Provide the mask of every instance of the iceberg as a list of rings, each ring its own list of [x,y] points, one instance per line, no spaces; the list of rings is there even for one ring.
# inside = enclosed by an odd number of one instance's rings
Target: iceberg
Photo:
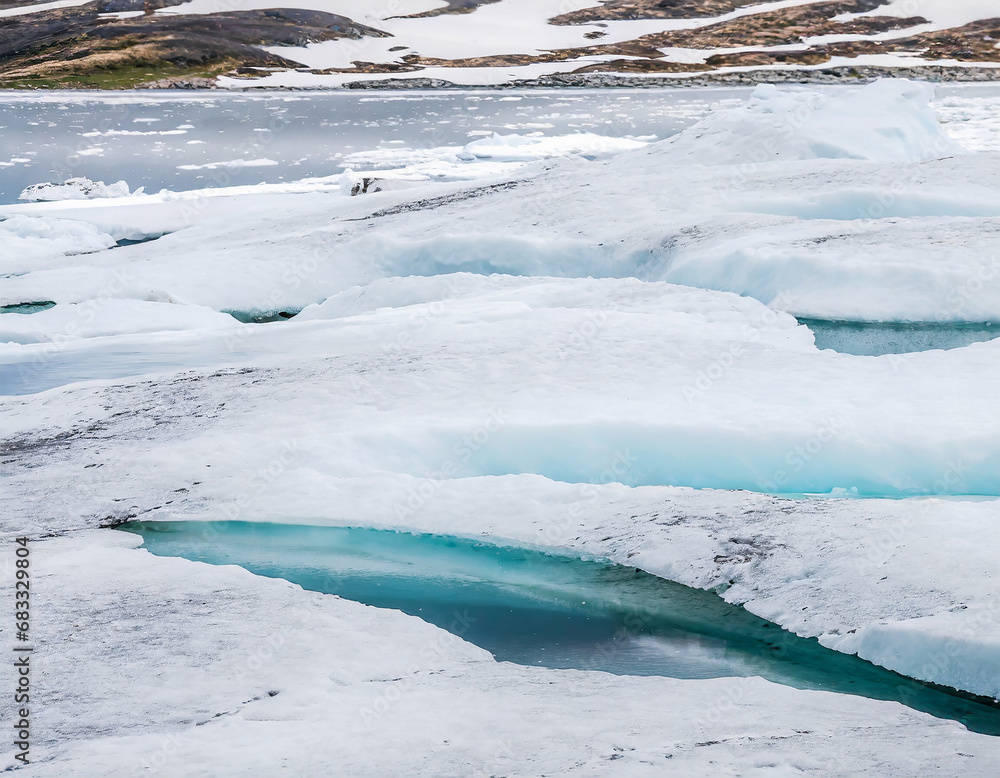
[[[781,89],[771,83],[757,86],[745,105],[717,111],[675,137],[658,145],[656,155],[676,163],[713,165],[756,164],[788,160],[849,159],[877,162],[920,162],[966,152],[945,133],[930,105],[934,92],[930,85],[899,79],[883,79],[844,94],[833,94],[804,89],[797,90]]]
[[[32,185],[23,190],[18,199],[30,202],[45,202],[65,200],[79,200],[109,198],[126,197],[132,194],[140,194],[144,191],[142,187],[132,192],[125,181],[120,181],[110,184],[106,184],[102,181],[95,182],[83,177],[69,178],[62,183],[41,183]]]

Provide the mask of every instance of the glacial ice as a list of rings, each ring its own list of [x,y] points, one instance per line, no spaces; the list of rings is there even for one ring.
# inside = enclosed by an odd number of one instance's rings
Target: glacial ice
[[[759,85],[745,105],[717,111],[676,137],[656,146],[655,155],[676,164],[729,165],[759,165],[778,161],[826,159],[849,159],[879,162],[920,162],[966,152],[946,134],[930,106],[934,91],[930,85],[902,80],[884,79],[857,90],[835,95],[809,90],[780,89],[774,85]]]
[[[23,448],[6,482],[16,520],[49,531],[61,522],[86,527],[107,516],[259,520],[416,529],[597,552],[684,583],[723,592],[726,599],[797,632],[900,671],[980,693],[996,694],[997,614],[995,515],[1000,459],[996,341],[943,351],[869,357],[821,351],[795,316],[854,321],[1000,322],[998,155],[958,149],[932,117],[924,85],[885,82],[857,90],[760,89],[743,108],[725,109],[675,138],[598,160],[547,159],[470,182],[417,182],[410,188],[343,198],[337,181],[291,192],[268,187],[3,207],[3,246],[27,247],[3,258],[5,301],[54,300],[56,307],[11,324],[10,343],[0,344],[0,367],[25,394],[2,408],[3,435]],[[241,325],[221,311],[299,310],[285,324]],[[71,342],[53,339],[96,300],[111,300]],[[113,239],[126,231],[169,236],[107,252]],[[65,258],[75,230],[97,246],[93,253]],[[123,551],[114,564],[140,565]],[[163,561],[159,571],[190,569]]]

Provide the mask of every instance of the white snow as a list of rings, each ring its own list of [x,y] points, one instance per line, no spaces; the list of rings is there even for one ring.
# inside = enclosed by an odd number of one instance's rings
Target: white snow
[[[108,298],[56,306],[30,315],[3,315],[0,319],[0,343],[64,342],[74,339],[126,334],[186,330],[209,330],[215,328],[235,328],[239,326],[232,316],[199,306],[181,305],[168,302]]]
[[[0,9],[0,18],[18,16],[37,12],[77,6],[82,5],[90,0],[54,0],[53,2],[33,3],[27,3],[23,5]]]
[[[116,239],[89,223],[79,221],[40,216],[28,216],[14,214],[0,220],[0,247],[3,251],[0,263],[5,272],[12,272],[11,262],[28,259],[81,254],[99,251],[115,245]]]

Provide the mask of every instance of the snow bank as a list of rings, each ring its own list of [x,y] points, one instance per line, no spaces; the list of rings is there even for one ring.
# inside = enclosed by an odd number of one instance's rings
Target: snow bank
[[[959,605],[947,612],[925,617],[871,625],[845,637],[825,641],[840,650],[856,654],[877,664],[891,668],[905,675],[960,689],[974,690],[979,694],[1000,700],[1000,601],[972,606]]]
[[[10,271],[10,262],[96,252],[116,245],[116,239],[88,222],[40,216],[12,215],[0,221],[0,246],[6,271]]]
[[[851,159],[885,162],[918,162],[966,152],[944,132],[929,104],[934,95],[932,86],[900,79],[883,79],[846,95],[833,95],[816,91],[780,89],[774,85],[759,85],[746,105],[717,111],[675,137],[655,145],[651,154],[674,163],[713,165],[736,164],[757,164],[776,161],[821,159]]]
[[[821,210],[826,218],[797,220],[761,230],[721,237],[695,251],[679,252],[662,276],[672,282],[748,295],[793,314],[814,318],[863,321],[970,322],[1000,321],[1000,221],[996,216],[974,218],[968,217],[864,218],[874,210],[928,207],[933,200],[926,191],[923,198],[911,200],[898,191],[872,189],[784,198],[780,209],[776,198],[760,197],[740,204],[748,210]],[[972,204],[974,186],[966,183],[947,196],[937,198],[941,210]],[[983,191],[977,207],[986,212],[998,203]]]
[[[72,339],[124,334],[187,330],[205,330],[240,326],[231,316],[200,306],[128,299],[95,299],[85,303],[60,305],[29,315],[0,315],[0,342],[18,343],[65,342]]]
[[[68,179],[63,184],[51,183],[41,183],[28,186],[20,195],[18,199],[31,202],[42,202],[66,200],[79,200],[124,197],[134,194],[139,194],[143,193],[143,186],[131,193],[128,185],[124,180],[111,184],[106,184],[102,181],[96,182],[81,177]]]

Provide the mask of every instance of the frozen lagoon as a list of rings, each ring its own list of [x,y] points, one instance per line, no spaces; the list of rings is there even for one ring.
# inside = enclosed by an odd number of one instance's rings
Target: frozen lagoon
[[[669,140],[605,157],[519,160],[475,183],[423,180],[411,188],[345,198],[338,180],[282,191],[267,187],[5,206],[5,304],[56,301],[49,310],[0,318],[13,331],[2,361],[54,369],[55,382],[4,401],[5,464],[17,532],[74,532],[38,545],[63,596],[86,580],[88,562],[102,557],[123,583],[108,590],[116,617],[142,626],[115,637],[136,659],[126,689],[135,693],[149,667],[174,667],[157,645],[200,646],[232,667],[267,641],[283,616],[263,605],[258,626],[226,594],[279,591],[231,569],[149,557],[105,531],[98,540],[83,529],[129,518],[270,521],[393,528],[588,553],[706,590],[796,634],[913,677],[992,697],[1000,696],[996,572],[996,342],[875,357],[822,351],[802,320],[927,322],[941,327],[998,320],[999,298],[991,273],[997,206],[995,153],[955,147],[913,86],[883,87],[874,100],[762,91],[745,105],[724,107]],[[355,712],[376,709],[359,697],[418,684],[403,731],[419,733],[424,698],[485,699],[503,678],[511,702],[493,701],[491,731],[507,731],[538,685],[559,690],[535,711],[567,728],[585,687],[607,700],[666,689],[680,707],[671,719],[651,699],[631,721],[679,733],[687,772],[710,771],[707,743],[719,743],[722,761],[765,770],[750,722],[775,716],[765,738],[790,738],[781,765],[801,764],[811,732],[827,732],[837,755],[871,737],[878,745],[840,768],[843,775],[897,760],[900,775],[932,769],[983,775],[996,771],[993,741],[881,702],[748,682],[755,696],[725,721],[699,715],[690,732],[680,718],[733,679],[677,681],[493,664],[457,638],[423,671],[406,639],[412,618],[290,589],[282,603],[324,602],[333,652],[305,637],[289,650],[324,677],[307,684],[275,667],[212,682],[203,718],[171,714],[192,704],[179,685],[135,723],[111,726],[120,753],[150,753],[157,732],[185,732],[187,755],[247,740],[261,719],[272,733],[303,712],[327,733],[332,706],[348,694]],[[54,729],[73,739],[59,767],[102,764],[104,743],[71,723],[95,692],[73,686]],[[366,746],[354,770],[371,769],[373,744],[397,766],[407,761],[377,726],[351,736]],[[223,311],[301,310],[292,321],[242,325]],[[779,160],[754,160],[761,139],[783,128]],[[184,578],[214,583],[192,614]],[[968,137],[989,138],[987,110],[962,128]],[[54,635],[80,621],[51,602]],[[178,599],[129,601],[136,591],[187,593]],[[914,763],[900,756],[917,735],[928,747]],[[621,728],[590,708],[581,726]],[[638,763],[595,756],[597,773]],[[157,342],[172,356],[164,363],[130,365],[157,352]],[[100,614],[103,601],[75,598],[77,611]],[[781,123],[804,107],[814,119],[804,127]],[[562,769],[580,748],[567,746],[547,769]],[[92,253],[76,254],[72,240],[92,240]],[[490,759],[462,738],[477,766]],[[361,670],[351,679],[335,669],[351,661]],[[111,245],[159,234],[165,237],[120,248]],[[826,496],[788,499],[807,490]]]

